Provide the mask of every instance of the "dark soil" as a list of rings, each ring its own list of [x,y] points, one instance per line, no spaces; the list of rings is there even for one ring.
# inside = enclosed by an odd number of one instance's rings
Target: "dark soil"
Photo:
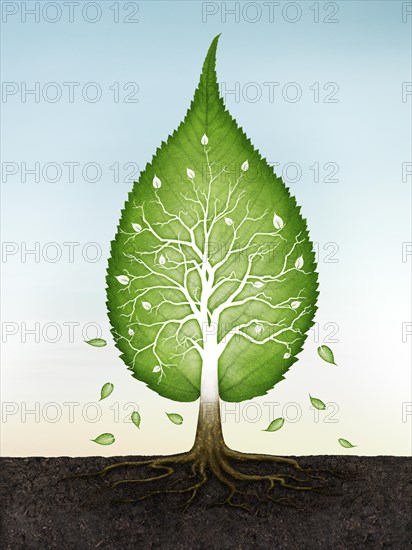
[[[136,488],[128,492],[124,486],[117,492],[102,490],[106,481],[100,478],[79,478],[60,481],[66,475],[95,470],[122,459],[86,458],[1,458],[1,548],[6,549],[100,549],[133,550],[160,549],[211,549],[342,550],[373,549],[412,550],[411,502],[412,498],[411,463],[408,457],[359,457],[315,456],[298,459],[304,467],[335,469],[348,475],[343,479],[328,480],[329,494],[314,492],[298,492],[283,488],[274,493],[274,497],[286,497],[301,509],[287,505],[262,503],[253,514],[228,505],[212,506],[225,495],[217,480],[210,480],[187,511],[174,507],[181,501],[176,494],[160,495],[132,504],[117,501],[123,497],[137,495]],[[137,476],[136,468],[125,468],[109,476],[112,480],[119,476],[132,478]],[[269,469],[265,464],[242,466],[245,472],[263,473]],[[185,474],[184,466],[179,466],[176,473]],[[245,501],[254,505],[253,497],[245,497]],[[158,481],[153,490],[165,487]]]

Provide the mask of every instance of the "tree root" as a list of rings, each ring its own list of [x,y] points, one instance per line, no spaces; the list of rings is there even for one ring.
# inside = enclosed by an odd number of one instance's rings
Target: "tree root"
[[[109,481],[102,490],[118,492],[123,487],[128,493],[127,497],[123,497],[115,501],[132,503],[141,501],[153,496],[168,494],[184,495],[188,497],[180,506],[185,510],[191,505],[202,487],[206,484],[210,476],[215,477],[227,490],[227,497],[216,505],[228,505],[252,512],[252,508],[247,503],[252,499],[258,505],[265,503],[285,504],[303,509],[298,505],[285,497],[274,498],[273,492],[277,487],[293,492],[318,492],[331,495],[330,489],[324,476],[328,474],[337,477],[346,477],[342,473],[327,469],[309,469],[301,467],[297,460],[290,458],[256,454],[242,453],[231,449],[223,442],[212,446],[196,445],[187,453],[178,454],[135,461],[124,461],[109,465],[96,472],[76,474],[68,477],[73,478],[94,477],[105,478],[123,468],[151,469],[156,472],[150,475],[134,478],[122,478]],[[285,467],[293,469],[293,473],[246,473],[232,465],[232,461],[246,465],[256,463],[280,464]],[[191,474],[174,480],[175,466],[181,464],[191,465]],[[149,483],[155,483],[160,481],[167,482],[164,487],[130,495],[131,490],[135,491]],[[256,490],[243,490],[243,485],[256,487]],[[239,496],[248,502],[238,502]]]

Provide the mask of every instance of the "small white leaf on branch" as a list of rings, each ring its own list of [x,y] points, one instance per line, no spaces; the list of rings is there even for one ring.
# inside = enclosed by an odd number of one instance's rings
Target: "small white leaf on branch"
[[[241,166],[241,170],[244,172],[246,172],[249,168],[249,164],[247,159]]]
[[[263,287],[264,287],[264,283],[259,281],[257,281],[253,283],[253,285],[254,287],[259,289]]]
[[[152,371],[152,372],[156,373],[161,371],[161,370],[160,366],[155,366]]]
[[[275,214],[274,213],[273,224],[276,229],[282,229],[284,225],[283,219],[279,216]]]
[[[133,329],[129,328],[128,330],[128,334],[131,336],[133,336],[135,333]]]
[[[295,262],[295,268],[297,269],[301,269],[303,267],[304,263],[303,257],[301,255]]]
[[[233,224],[233,220],[231,218],[227,217],[224,218],[226,224],[229,226],[232,226]]]
[[[291,301],[290,307],[293,309],[297,309],[301,304],[301,302],[299,301],[293,301],[292,303]]]
[[[291,354],[289,353],[285,353],[283,357],[285,359],[286,359],[290,358]]]
[[[189,168],[187,168],[187,175],[190,180],[193,180],[195,177],[195,172]]]
[[[140,224],[136,223],[132,223],[132,226],[135,232],[137,233],[141,232],[142,228],[142,226]]]
[[[206,134],[204,134],[201,139],[201,144],[203,145],[207,145],[208,143],[208,138]]]
[[[152,306],[149,302],[142,302],[142,307],[147,311],[151,310]]]
[[[155,189],[159,189],[161,186],[161,180],[155,175],[153,179],[153,186]]]
[[[123,285],[128,285],[130,280],[128,279],[130,278],[124,275],[119,275],[121,276],[116,276],[116,279]]]
[[[159,264],[162,266],[164,266],[166,262],[166,259],[162,254],[159,259]]]

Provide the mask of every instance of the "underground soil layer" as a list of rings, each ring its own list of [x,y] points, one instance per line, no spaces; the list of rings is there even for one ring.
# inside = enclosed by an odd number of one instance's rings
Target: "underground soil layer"
[[[243,502],[251,506],[252,513],[229,505],[217,505],[225,498],[225,491],[216,479],[209,479],[187,511],[177,506],[182,502],[177,493],[160,494],[135,502],[124,502],[128,498],[141,494],[131,483],[108,491],[106,477],[66,478],[70,475],[100,470],[110,464],[125,460],[139,460],[143,457],[33,458],[1,458],[1,530],[0,541],[2,549],[60,549],[163,549],[212,549],[341,550],[374,549],[412,550],[412,508],[411,460],[405,457],[312,456],[297,458],[304,468],[326,468],[344,473],[343,477],[326,476],[327,491],[294,491],[280,486],[273,494],[279,503],[256,499],[250,495],[244,495]],[[263,474],[275,466],[262,463],[249,463],[241,467],[246,473]],[[110,480],[138,478],[135,468],[119,468]],[[181,465],[176,465],[177,488],[189,474]],[[149,487],[151,491],[165,488],[161,479]]]

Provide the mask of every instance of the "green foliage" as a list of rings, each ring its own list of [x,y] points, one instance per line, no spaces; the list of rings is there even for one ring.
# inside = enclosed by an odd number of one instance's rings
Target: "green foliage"
[[[332,351],[328,346],[324,345],[318,347],[318,353],[321,358],[325,361],[336,366],[334,355]]]
[[[284,420],[282,417],[279,417],[271,422],[268,427],[264,430],[263,431],[269,432],[273,432],[277,431],[283,427],[285,421]]]
[[[138,411],[134,411],[131,416],[131,419],[133,423],[136,427],[140,429],[141,419],[141,417]]]
[[[110,396],[114,389],[114,385],[111,383],[107,383],[103,385],[101,389],[101,395],[100,400],[102,400]]]
[[[91,346],[96,347],[103,347],[107,345],[107,344],[106,340],[100,338],[96,338],[88,341],[84,341]]]
[[[339,438],[338,441],[341,446],[345,448],[353,448],[357,446],[352,444],[347,440],[342,438]]]
[[[326,408],[326,407],[325,403],[321,400],[320,399],[309,396],[310,398],[311,403],[313,407],[319,410],[325,410]]]
[[[103,445],[110,445],[114,443],[115,441],[115,437],[110,433],[103,433],[97,437],[93,440],[90,440],[98,444]]]
[[[177,425],[181,425],[183,422],[183,418],[180,414],[174,413],[166,413],[167,416],[171,422]]]
[[[164,397],[177,401],[195,401],[199,396],[203,361],[216,361],[219,379],[219,393],[223,400],[237,402],[264,394],[283,378],[301,350],[316,309],[317,283],[314,253],[305,222],[295,200],[225,108],[219,93],[215,67],[218,36],[212,43],[204,63],[199,85],[184,120],[173,134],[160,147],[135,184],[123,209],[116,237],[112,244],[107,277],[107,302],[114,339],[123,360],[136,378]]]

